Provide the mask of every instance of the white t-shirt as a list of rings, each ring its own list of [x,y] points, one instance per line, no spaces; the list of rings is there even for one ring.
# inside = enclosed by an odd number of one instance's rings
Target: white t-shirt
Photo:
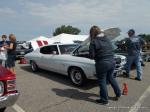
[[[3,47],[1,47],[0,50],[0,60],[6,60],[7,58],[7,50]]]

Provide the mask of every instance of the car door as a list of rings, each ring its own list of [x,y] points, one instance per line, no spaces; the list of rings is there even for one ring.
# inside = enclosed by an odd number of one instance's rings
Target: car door
[[[58,53],[57,45],[50,45],[48,46],[42,47],[40,50],[41,55],[42,53],[41,58],[41,65],[40,63],[41,67],[41,68],[52,71],[54,71],[55,66],[54,66],[53,62],[54,64],[54,57],[59,54]]]
[[[54,68],[52,69],[56,70],[54,71],[62,74],[67,74],[67,69],[69,64],[72,60],[71,61],[69,55],[72,55],[70,53],[79,45],[75,44],[64,44],[62,45],[57,45],[58,51],[59,51],[59,55],[57,55],[53,56],[53,63],[54,67],[53,65]]]

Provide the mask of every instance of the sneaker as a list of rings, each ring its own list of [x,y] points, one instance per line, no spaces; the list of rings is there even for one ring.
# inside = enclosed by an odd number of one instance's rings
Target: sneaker
[[[142,81],[142,80],[136,77],[135,80]]]
[[[143,66],[145,66],[144,62],[141,62],[141,66],[145,67]]]
[[[122,95],[114,97],[114,101],[118,101]]]
[[[146,65],[143,63],[140,65],[144,67]]]
[[[109,105],[109,103],[101,100],[99,99],[97,99],[96,102],[102,105]]]

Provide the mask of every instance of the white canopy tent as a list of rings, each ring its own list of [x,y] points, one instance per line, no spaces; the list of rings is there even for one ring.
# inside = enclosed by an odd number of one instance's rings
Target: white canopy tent
[[[83,42],[84,43],[88,41],[89,41],[89,35],[75,35],[62,33],[62,34],[55,36],[54,36],[50,38],[49,38],[42,36],[37,37],[31,40],[27,41],[27,43],[31,43],[32,46],[34,50],[40,47],[45,45],[57,43],[68,44],[79,43]],[[118,28],[111,28],[104,30],[104,34],[108,36],[111,40],[115,39],[116,37],[120,35],[121,30]]]
[[[34,50],[40,47],[45,45],[45,42],[44,44],[45,40],[47,42],[46,46],[48,44],[60,43],[65,44],[70,44],[82,42],[88,38],[88,35],[78,35],[66,34],[62,33],[62,34],[49,38],[42,36],[40,36],[26,42],[27,43],[31,43],[31,47],[32,46]]]
[[[62,33],[62,34],[49,38],[50,42],[55,43],[59,43],[68,44],[72,44],[78,42],[82,42],[88,38],[88,35],[75,35]]]
[[[49,38],[48,38],[44,36],[41,36],[37,37],[31,40],[30,40],[26,42],[30,42],[40,40],[45,40],[49,41]]]

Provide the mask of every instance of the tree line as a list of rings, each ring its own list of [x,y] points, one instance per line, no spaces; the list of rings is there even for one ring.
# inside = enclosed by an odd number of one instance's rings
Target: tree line
[[[140,34],[139,36],[143,38],[146,42],[150,43],[150,34]]]
[[[53,36],[56,36],[62,33],[72,34],[77,35],[82,31],[80,29],[69,25],[67,25],[69,26],[63,25],[55,29],[55,32],[54,30]],[[149,43],[150,43],[150,34],[139,34],[139,36],[143,38]]]
[[[75,27],[69,25],[67,26],[63,25],[55,29],[54,34],[53,32],[53,36],[56,36],[62,33],[72,34],[77,35],[81,32],[81,30]]]

